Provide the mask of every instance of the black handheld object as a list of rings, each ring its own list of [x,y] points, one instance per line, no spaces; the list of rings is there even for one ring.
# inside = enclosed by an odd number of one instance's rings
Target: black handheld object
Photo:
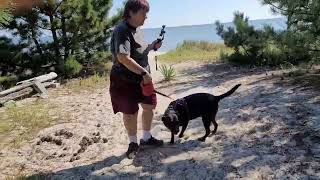
[[[167,26],[163,25],[161,31],[157,40],[157,43],[159,43],[163,41],[164,40],[164,36],[166,32],[165,29],[165,27]],[[156,70],[157,72],[158,68],[157,56],[155,56],[156,66]],[[154,47],[154,49],[152,50],[156,51],[158,50]]]
[[[157,40],[157,43],[162,42],[164,40],[164,36],[166,32],[165,29],[166,25],[163,25],[161,31]],[[154,51],[157,51],[156,47],[155,49],[154,47]]]

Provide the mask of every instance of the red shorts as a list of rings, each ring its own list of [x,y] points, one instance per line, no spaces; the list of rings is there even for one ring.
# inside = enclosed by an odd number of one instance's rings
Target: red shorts
[[[121,79],[111,73],[110,78],[110,89],[109,89],[114,113],[117,114],[115,113],[121,112],[125,114],[135,114],[139,109],[139,103],[151,105],[155,108],[157,103],[157,98],[155,93],[150,96],[145,96],[142,94],[142,90],[140,84],[131,82],[128,82]]]

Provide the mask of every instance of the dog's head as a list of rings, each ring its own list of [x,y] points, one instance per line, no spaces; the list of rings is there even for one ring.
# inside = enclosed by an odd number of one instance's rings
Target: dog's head
[[[170,111],[164,114],[162,118],[162,121],[167,128],[171,130],[170,131],[174,133],[174,134],[178,134],[179,132],[179,123],[178,116],[176,112],[172,110],[173,111]]]

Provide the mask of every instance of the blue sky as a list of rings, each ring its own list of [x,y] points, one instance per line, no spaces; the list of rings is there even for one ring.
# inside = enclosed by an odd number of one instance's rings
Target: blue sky
[[[148,15],[144,28],[148,28],[159,27],[163,24],[170,26],[192,25],[213,23],[217,20],[224,22],[228,22],[232,21],[234,12],[239,11],[244,12],[251,20],[258,19],[263,19],[280,17],[279,15],[275,15],[271,12],[269,7],[261,4],[261,0],[149,0],[151,10]],[[126,0],[113,0],[113,7],[110,14],[113,14],[116,10],[116,9],[122,6],[122,3]]]

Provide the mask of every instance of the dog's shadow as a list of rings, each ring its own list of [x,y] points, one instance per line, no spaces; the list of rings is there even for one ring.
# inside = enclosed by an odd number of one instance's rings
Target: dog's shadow
[[[141,148],[133,160],[133,165],[137,167],[153,167],[156,165],[161,165],[163,160],[169,158],[181,156],[181,157],[188,158],[188,152],[193,151],[201,151],[202,148],[209,147],[210,145],[211,144],[204,143],[197,140],[179,141],[179,140],[174,143],[175,144],[165,143],[164,147],[152,148]]]

